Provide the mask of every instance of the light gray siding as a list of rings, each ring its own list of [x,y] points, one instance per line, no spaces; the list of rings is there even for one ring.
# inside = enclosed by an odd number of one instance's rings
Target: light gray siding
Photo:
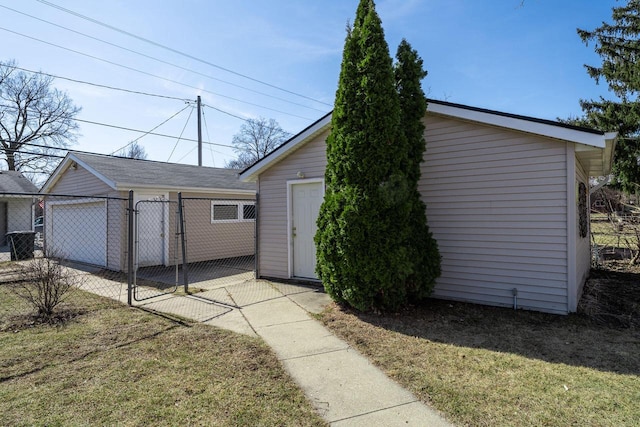
[[[567,201],[567,143],[527,134],[429,114],[425,120],[427,145],[419,188],[426,204],[429,226],[438,242],[442,258],[442,275],[435,286],[434,297],[503,306],[513,306],[513,289],[517,290],[518,307],[556,313],[569,312],[567,288],[569,276],[568,262]],[[323,177],[326,164],[326,131],[261,174],[259,178],[260,209],[259,224],[259,274],[264,277],[289,277],[289,246],[287,228],[287,181],[296,180],[299,171],[307,178]]]
[[[127,240],[126,236],[127,230],[127,214],[128,200],[107,199],[106,203],[107,215],[107,268],[119,271],[126,271],[127,259]],[[121,194],[114,194],[114,197],[120,197],[124,198],[128,196]]]
[[[513,303],[512,289],[517,289],[518,307],[558,313],[567,313],[567,172],[566,143],[517,132],[430,115],[426,119],[425,137],[427,145],[419,188],[426,204],[429,226],[438,242],[442,259],[442,276],[438,279],[434,292],[434,297],[510,307]]]
[[[316,178],[323,178],[326,166],[326,147],[325,142],[328,132],[323,132],[314,138],[298,150],[291,154],[282,161],[276,164],[260,175],[258,183],[258,192],[260,196],[259,219],[259,249],[258,254],[259,260],[259,276],[268,277],[289,278],[289,257],[287,197],[287,182],[300,179],[297,172],[303,173],[305,179]]]
[[[442,259],[442,274],[435,286],[434,297],[508,307],[514,304],[513,291],[517,294],[517,307],[562,314],[574,311],[590,266],[589,238],[580,238],[576,192],[580,182],[588,183],[587,170],[580,162],[576,150],[576,139],[566,139],[561,131],[554,137],[541,136],[529,127],[517,130],[501,127],[502,119],[485,124],[474,121],[474,117],[456,118],[448,114],[431,112],[425,116],[427,149],[423,161],[419,189],[426,204],[429,226],[438,242]],[[258,192],[261,199],[258,229],[258,274],[263,277],[289,278],[290,274],[290,248],[288,224],[288,184],[301,178],[323,178],[326,165],[326,131],[309,139],[294,139],[290,154],[284,151],[281,158],[275,157],[253,171],[246,172],[249,179],[258,173]]]
[[[25,231],[33,229],[32,208],[33,199],[29,197],[30,198],[14,198],[2,199],[7,202],[7,232],[16,231]]]

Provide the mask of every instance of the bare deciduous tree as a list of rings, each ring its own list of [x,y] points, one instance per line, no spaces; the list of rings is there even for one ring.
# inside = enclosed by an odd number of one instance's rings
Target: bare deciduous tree
[[[53,148],[65,148],[75,141],[78,126],[74,119],[80,111],[79,107],[75,106],[67,94],[52,87],[53,78],[37,73],[30,74],[16,69],[14,62],[0,63],[0,155],[6,163],[7,169],[25,172],[36,171],[49,171],[54,167]]]
[[[118,156],[125,157],[133,159],[138,159],[143,160],[147,159],[147,154],[145,148],[137,143],[135,140],[126,147],[122,149],[115,154]]]
[[[234,135],[232,142],[234,148],[234,152],[238,155],[237,159],[227,163],[227,167],[237,169],[241,169],[249,166],[259,160],[284,143],[290,134],[282,129],[276,120],[263,118],[249,119],[242,125],[238,134]]]

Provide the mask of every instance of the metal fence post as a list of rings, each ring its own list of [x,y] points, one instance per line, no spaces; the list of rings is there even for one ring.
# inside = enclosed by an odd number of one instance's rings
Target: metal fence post
[[[128,250],[127,263],[127,272],[128,288],[127,301],[129,306],[131,306],[133,301],[132,295],[133,291],[134,263],[134,215],[135,217],[134,206],[133,191],[130,189],[128,197],[128,227],[127,246]]]
[[[188,266],[186,254],[186,250],[184,217],[184,213],[182,196],[181,192],[178,192],[178,211],[181,241],[182,251],[183,270],[184,292],[188,294]]]
[[[258,258],[259,254],[259,218],[260,213],[259,204],[259,194],[256,194],[255,203],[255,212],[254,235],[254,279],[259,279],[259,262]]]

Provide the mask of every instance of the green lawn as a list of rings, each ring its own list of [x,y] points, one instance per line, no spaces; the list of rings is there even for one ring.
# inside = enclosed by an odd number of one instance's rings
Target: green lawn
[[[362,314],[332,305],[321,316],[321,320],[333,331],[360,351],[395,380],[441,412],[456,425],[483,426],[640,426],[640,275],[635,274],[615,285],[627,287],[595,295],[595,299],[608,300],[604,309],[594,311],[593,319],[583,315],[560,316],[443,301],[430,301],[422,307],[414,307],[400,313],[380,315]],[[611,298],[612,294],[626,301],[619,306]],[[625,313],[614,313],[615,307],[622,307]]]
[[[184,324],[81,292],[77,292],[64,307],[78,314],[74,318],[56,326],[34,324],[26,317],[3,318],[0,327],[0,425],[47,425],[116,425],[139,426],[157,425],[276,426],[319,426],[325,424],[281,366],[272,352],[261,340],[198,324]],[[0,284],[0,306],[19,303]]]

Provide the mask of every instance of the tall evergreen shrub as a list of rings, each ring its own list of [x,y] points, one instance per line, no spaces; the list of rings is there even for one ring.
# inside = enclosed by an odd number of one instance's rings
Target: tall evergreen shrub
[[[405,282],[414,269],[406,245],[409,230],[407,226],[411,212],[410,193],[405,174],[400,170],[406,161],[406,140],[400,129],[400,109],[392,62],[381,24],[373,0],[360,0],[353,27],[348,30],[344,51],[330,134],[327,139],[327,161],[325,198],[320,210],[316,238],[318,274],[326,289],[333,299],[364,311],[376,308],[396,308],[405,302],[407,297]]]
[[[423,121],[427,107],[427,101],[421,86],[421,80],[428,74],[423,68],[423,61],[407,41],[403,39],[399,46],[396,54],[395,77],[401,112],[401,126],[407,145],[407,155],[405,159],[406,164],[403,168],[406,174],[410,200],[410,219],[408,225],[410,229],[407,244],[409,256],[413,264],[413,270],[407,279],[406,285],[409,296],[415,299],[421,299],[431,294],[436,279],[440,274],[440,256],[437,243],[427,225],[426,208],[418,189],[418,185],[421,174],[421,166],[426,145],[424,134],[425,127]]]

